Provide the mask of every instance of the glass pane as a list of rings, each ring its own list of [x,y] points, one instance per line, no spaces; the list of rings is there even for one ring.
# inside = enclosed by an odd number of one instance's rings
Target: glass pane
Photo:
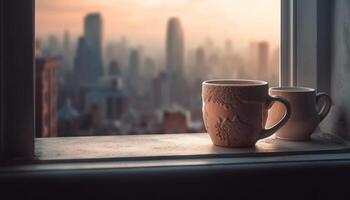
[[[201,101],[201,81],[209,79],[225,78],[236,79],[257,79],[266,80],[273,86],[278,84],[280,25],[280,0],[180,0],[174,1],[162,0],[36,0],[35,30],[36,34],[36,101],[37,137],[140,134],[159,133],[182,133],[205,132],[202,120]]]

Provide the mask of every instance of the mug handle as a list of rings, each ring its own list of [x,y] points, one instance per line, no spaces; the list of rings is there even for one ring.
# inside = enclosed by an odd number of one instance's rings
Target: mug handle
[[[269,96],[268,103],[268,107],[271,108],[274,101],[276,101],[280,102],[285,106],[286,110],[285,114],[279,122],[270,128],[268,129],[264,129],[261,134],[259,139],[262,139],[270,136],[283,126],[289,119],[291,115],[291,107],[289,102],[284,98],[280,96]]]
[[[321,121],[325,118],[329,111],[331,107],[332,102],[330,96],[325,93],[321,92],[319,93],[317,93],[316,98],[316,104],[318,104],[320,99],[324,97],[326,101],[325,101],[320,110],[318,113],[319,117],[320,117],[320,121]]]

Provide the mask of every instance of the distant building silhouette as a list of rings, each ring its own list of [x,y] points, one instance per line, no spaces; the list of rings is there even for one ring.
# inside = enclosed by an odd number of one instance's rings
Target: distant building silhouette
[[[195,52],[195,74],[193,74],[193,77],[197,79],[202,80],[206,78],[208,73],[207,65],[206,61],[206,57],[205,53],[204,48],[200,47],[198,47]]]
[[[152,84],[153,88],[152,93],[152,97],[153,107],[156,108],[163,108],[167,106],[168,106],[169,96],[166,96],[170,94],[169,93],[168,89],[169,89],[166,84],[167,82],[167,77],[166,73],[162,72],[160,72],[159,75],[154,78]]]
[[[92,52],[89,49],[87,45],[86,41],[84,37],[80,37],[78,41],[76,55],[74,62],[75,67],[74,70],[75,81],[78,83],[89,83],[94,80],[95,80],[95,76],[93,68],[90,61],[91,61],[91,56]]]
[[[95,13],[89,14],[85,17],[84,22],[84,35],[79,38],[77,47],[76,56],[74,62],[75,67],[74,68],[74,72],[76,81],[81,84],[92,84],[96,82],[103,74],[102,51],[102,20],[100,14]]]
[[[61,49],[60,45],[59,40],[56,35],[49,35],[48,38],[46,48],[43,48],[43,52],[42,53],[44,57],[53,57],[61,54]]]
[[[62,65],[61,70],[65,74],[72,71],[73,60],[72,49],[72,45],[69,31],[65,31],[63,35],[62,50],[63,61]]]
[[[123,74],[127,74],[127,70],[129,61],[129,50],[130,50],[128,42],[125,36],[119,39],[121,40],[111,42],[107,42],[105,50],[106,49],[105,53],[106,61],[107,63],[111,63],[113,61],[118,61],[119,66],[123,73]]]
[[[87,47],[91,52],[91,60],[92,70],[94,74],[95,72],[95,80],[100,77],[103,73],[102,52],[102,42],[103,28],[102,30],[103,23],[101,17],[99,13],[93,13],[87,15],[84,20],[84,35]]]
[[[156,75],[156,64],[154,60],[152,58],[148,57],[146,59],[145,57],[144,66],[144,74],[142,74],[146,77],[145,78],[150,80],[154,78]]]
[[[37,137],[52,137],[57,136],[57,97],[58,93],[57,84],[57,71],[61,61],[61,57],[54,57],[52,58],[36,58],[35,62],[36,64],[36,112],[36,125],[37,129],[36,134]]]
[[[140,66],[141,64],[140,51],[136,49],[132,49],[130,53],[129,58],[128,78],[128,84],[133,94],[137,94],[138,92],[139,83],[140,75]]]
[[[166,102],[167,106],[174,103],[181,103],[180,101],[185,98],[181,97],[184,91],[182,90],[184,89],[183,84],[185,84],[183,75],[184,61],[184,50],[185,52],[184,35],[183,31],[179,18],[173,17],[169,19],[167,26],[166,45],[166,65],[167,85],[168,89],[166,97]]]
[[[178,18],[173,17],[169,19],[167,27],[166,48],[166,69],[168,74],[182,73],[184,66],[184,36],[180,21]]]

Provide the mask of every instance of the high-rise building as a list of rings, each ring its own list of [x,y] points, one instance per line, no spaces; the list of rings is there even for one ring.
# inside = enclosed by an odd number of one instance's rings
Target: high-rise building
[[[52,58],[36,58],[35,62],[36,64],[36,109],[35,113],[36,117],[36,125],[37,129],[36,134],[37,137],[52,137],[57,136],[57,75],[57,71],[61,61],[61,57],[54,57]]]
[[[206,64],[206,58],[204,48],[200,47],[198,47],[195,52],[195,68],[196,74],[193,74],[196,79],[202,80],[208,77],[205,76],[209,73],[208,72]]]
[[[74,69],[75,81],[79,83],[90,83],[94,78],[93,70],[90,62],[91,54],[91,52],[88,47],[86,43],[86,41],[84,37],[80,37],[78,40],[77,48],[74,63],[75,68]]]
[[[169,19],[167,27],[166,48],[166,69],[168,74],[181,73],[183,69],[184,65],[184,36],[180,21],[178,18],[173,17]]]
[[[258,43],[258,69],[259,75],[258,73],[258,78],[265,80],[267,79],[267,76],[269,68],[268,69],[269,61],[269,46],[268,42],[263,41]]]
[[[63,59],[62,67],[61,67],[63,72],[66,73],[72,71],[73,60],[72,51],[72,47],[70,35],[69,31],[65,31],[63,35],[62,53]]]
[[[167,76],[165,72],[160,72],[153,80],[152,84],[153,88],[152,93],[153,98],[152,96],[153,107],[158,109],[159,108],[163,108],[167,106],[168,106],[169,96],[168,89],[166,84],[167,80]]]
[[[140,67],[141,63],[140,54],[139,50],[135,49],[132,49],[129,56],[129,60],[128,79],[128,84],[130,88],[132,93],[136,93],[138,92],[137,89],[139,87],[140,71]]]
[[[167,88],[167,93],[166,104],[178,103],[177,98],[181,96],[183,80],[184,56],[184,51],[185,47],[184,42],[184,35],[182,27],[179,18],[173,17],[169,19],[167,26],[166,45],[166,60]]]
[[[91,76],[93,80],[97,80],[103,73],[102,51],[102,19],[100,14],[98,13],[91,13],[86,16],[84,20],[84,36],[86,44],[86,47],[89,49],[90,53],[90,58],[91,72]]]
[[[45,47],[43,50],[43,56],[48,57],[53,57],[60,54],[60,47],[59,40],[56,35],[49,35],[47,41],[46,49]]]
[[[155,61],[151,58],[150,57],[146,57],[144,63],[144,72],[143,74],[145,78],[150,80],[154,78],[156,75],[156,65]]]
[[[87,15],[84,20],[84,35],[79,38],[77,47],[76,56],[74,62],[74,67],[75,81],[80,84],[94,84],[103,74],[102,49],[102,20],[100,14],[96,13],[92,13]]]

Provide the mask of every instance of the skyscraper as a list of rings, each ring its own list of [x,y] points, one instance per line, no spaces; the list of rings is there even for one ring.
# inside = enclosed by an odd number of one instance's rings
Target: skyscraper
[[[63,35],[63,42],[62,46],[63,62],[62,69],[66,74],[66,72],[70,72],[72,69],[72,59],[73,61],[72,52],[71,41],[69,31],[65,31]]]
[[[155,59],[149,58],[151,57],[146,57],[144,61],[144,72],[143,74],[145,78],[150,80],[154,78],[156,75],[156,64],[154,60]]]
[[[169,105],[173,103],[178,103],[177,98],[181,96],[182,90],[183,79],[184,57],[184,36],[182,27],[179,18],[173,17],[169,19],[167,26],[166,45],[166,64],[167,90],[168,94],[166,94],[166,104]]]
[[[180,73],[181,75],[184,65],[184,38],[183,31],[181,25],[181,24],[178,18],[173,17],[169,19],[167,27],[166,48],[166,70],[168,74]]]
[[[84,20],[84,36],[87,48],[88,48],[91,54],[90,63],[92,71],[91,72],[93,76],[94,80],[95,80],[103,74],[102,50],[102,21],[101,17],[99,13],[91,13],[86,16]]]
[[[79,37],[76,54],[74,62],[74,68],[75,80],[80,84],[94,84],[103,74],[102,51],[102,20],[99,13],[92,13],[94,14],[89,14],[85,17],[84,22],[84,36]]]
[[[56,35],[49,35],[47,41],[47,45],[43,52],[43,56],[48,57],[53,57],[60,54],[60,47],[59,40]]]
[[[139,91],[136,91],[139,86],[140,72],[141,59],[140,58],[140,51],[136,49],[132,49],[130,53],[129,59],[128,78],[128,83],[132,93],[136,93]]]
[[[75,58],[74,63],[75,67],[74,69],[75,81],[76,81],[81,84],[81,83],[85,83],[89,82],[95,78],[91,77],[95,75],[93,75],[93,70],[90,68],[92,67],[90,61],[91,56],[91,52],[87,46],[86,41],[84,37],[80,37],[78,40],[77,49]]]
[[[200,47],[198,47],[195,52],[195,68],[196,74],[193,74],[193,76],[197,79],[201,80],[205,79],[208,72],[206,64],[206,57],[205,53],[204,48]]]

